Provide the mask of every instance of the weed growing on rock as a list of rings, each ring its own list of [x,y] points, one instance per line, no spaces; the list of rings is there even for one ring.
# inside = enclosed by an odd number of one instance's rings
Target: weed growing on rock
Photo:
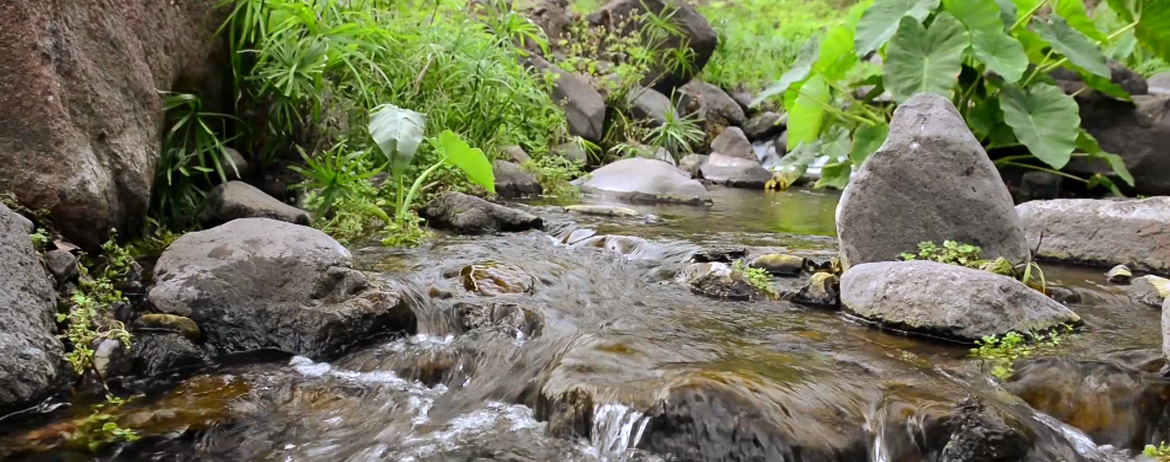
[[[583,172],[578,164],[563,157],[550,155],[528,161],[523,164],[524,168],[537,177],[541,184],[545,195],[560,198],[576,198],[580,193],[578,189],[569,182],[573,179],[582,176]]]
[[[79,268],[80,276],[79,285],[63,303],[62,309],[56,316],[57,322],[63,325],[61,337],[66,340],[69,350],[64,357],[80,377],[91,371],[98,380],[104,382],[98,370],[94,367],[93,358],[97,344],[106,339],[116,339],[128,348],[132,338],[122,323],[107,314],[111,306],[126,301],[122,293],[115,287],[114,282],[125,278],[132,270],[133,260],[128,249],[119,246],[116,242],[117,231],[111,230],[109,240],[102,245],[102,258],[96,262],[90,262],[84,257]]]
[[[1042,292],[1047,292],[1046,280],[1042,268],[1035,261],[1019,264],[1014,264],[1002,257],[992,260],[982,259],[982,251],[981,247],[947,240],[941,248],[932,242],[920,242],[918,253],[901,253],[900,258],[905,261],[918,260],[933,261],[946,264],[952,264],[1012,277]]]
[[[770,285],[770,275],[766,270],[759,268],[754,268],[744,265],[742,261],[735,261],[732,266],[732,271],[740,276],[745,281],[760,293],[770,298],[774,298],[777,296],[776,292]]]
[[[37,228],[35,232],[29,235],[35,249],[39,252],[44,252],[50,242],[50,238],[47,232],[44,228]]]
[[[1013,366],[1016,361],[1029,357],[1039,351],[1051,351],[1059,347],[1063,341],[1064,336],[1072,332],[1072,326],[1065,325],[1062,329],[1054,329],[1046,334],[1034,333],[1026,335],[1015,332],[1010,332],[1002,336],[986,336],[976,342],[977,348],[971,350],[972,356],[991,362],[991,374],[1002,380],[1006,380],[1012,373]]]

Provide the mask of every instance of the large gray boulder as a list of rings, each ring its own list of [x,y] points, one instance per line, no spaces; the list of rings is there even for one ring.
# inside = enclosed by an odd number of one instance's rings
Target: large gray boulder
[[[677,168],[667,163],[656,160],[641,158],[631,158],[617,161],[594,171],[580,184],[580,189],[584,193],[633,202],[653,203],[657,202],[697,204],[711,204],[711,197],[701,183],[688,177]]]
[[[914,250],[920,242],[952,240],[981,246],[985,259],[1003,257],[1017,264],[1030,260],[1029,250],[1012,199],[997,170],[958,112],[948,99],[938,95],[923,93],[913,97],[896,110],[888,138],[881,148],[867,159],[843,192],[837,210],[837,228],[840,241],[842,265],[847,268],[860,263],[893,260],[902,253]]]
[[[667,112],[674,110],[670,99],[661,93],[649,88],[645,88],[631,91],[627,98],[631,114],[634,118],[646,121],[654,126],[661,126],[667,122],[666,116]]]
[[[690,73],[668,69],[663,66],[648,72],[643,82],[644,85],[652,85],[657,89],[665,93],[687,82],[701,71],[715,51],[718,41],[716,33],[705,18],[690,2],[683,0],[613,0],[587,17],[588,21],[595,26],[601,26],[621,35],[628,35],[636,30],[640,30],[646,25],[641,21],[635,19],[647,12],[664,17],[669,17],[671,21],[682,33],[680,37],[672,36],[659,45],[661,49],[677,49],[687,45],[693,52],[693,66]]]
[[[754,189],[763,189],[766,183],[772,178],[772,174],[754,159],[748,160],[736,157],[732,157],[712,152],[700,169],[702,177],[715,183],[732,187]]]
[[[1080,317],[1056,301],[1012,278],[980,270],[928,261],[861,263],[846,271],[841,279],[841,302],[844,309],[864,319],[890,327],[924,335],[953,340],[972,341],[988,335],[1000,335],[1011,331],[1026,332],[1051,328],[1067,323],[1080,323]]]
[[[741,107],[725,92],[717,86],[695,79],[678,89],[679,106],[681,113],[689,115],[696,115],[704,121],[709,127],[722,126],[743,126],[747,120],[745,113]]]
[[[758,160],[751,142],[742,130],[737,127],[727,127],[713,140],[710,147],[712,153],[754,161]]]
[[[1037,258],[1106,265],[1124,264],[1135,270],[1170,272],[1170,197],[1154,197],[1140,200],[1123,200],[1061,199],[1023,203],[1017,206],[1030,247],[1037,249]]]
[[[552,92],[552,97],[565,111],[570,134],[580,137],[593,142],[600,142],[602,138],[606,112],[605,98],[587,82],[581,78],[557,67],[537,56],[531,58],[532,65],[545,72],[553,74],[556,78]]]
[[[543,188],[536,176],[528,172],[521,166],[515,163],[497,159],[493,164],[494,184],[496,192],[500,197],[510,198],[539,195],[543,192]]]
[[[541,218],[529,213],[495,204],[474,196],[456,192],[449,192],[431,201],[418,212],[420,216],[428,221],[429,226],[439,229],[446,229],[462,234],[474,235],[501,232],[516,232],[534,229],[543,229],[544,224]]]
[[[160,313],[189,317],[199,325],[206,347],[216,354],[272,349],[315,358],[330,356],[373,336],[395,332],[415,332],[415,316],[403,297],[386,287],[385,283],[353,269],[351,254],[334,239],[316,229],[264,218],[247,218],[233,221],[213,229],[184,235],[164,251],[155,267],[156,286],[149,291],[148,299]]]
[[[230,181],[214,188],[205,199],[200,219],[205,229],[242,218],[268,218],[307,226],[311,224],[311,218],[308,212],[284,203],[272,197],[254,186],[238,181]]]
[[[1170,195],[1170,151],[1166,150],[1170,143],[1170,95],[1155,96],[1133,96],[1134,103],[1113,100],[1109,98],[1078,98],[1082,126],[1097,139],[1104,150],[1121,156],[1135,183],[1131,192],[1147,196]],[[1073,158],[1064,170],[1082,176],[1097,174],[1113,175],[1112,169],[1105,161],[1085,158]],[[1120,185],[1123,181],[1114,176],[1114,182]]]
[[[56,309],[56,291],[40,260],[22,223],[15,218],[17,214],[0,203],[0,352],[0,415],[31,404],[58,389],[63,381],[62,345],[56,336],[53,316]]]

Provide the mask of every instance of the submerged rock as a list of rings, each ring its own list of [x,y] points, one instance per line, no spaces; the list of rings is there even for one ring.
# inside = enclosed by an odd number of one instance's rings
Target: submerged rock
[[[710,147],[713,154],[720,154],[724,156],[759,162],[751,143],[748,138],[740,128],[736,127],[727,127],[713,140]]]
[[[717,248],[705,249],[695,253],[691,256],[690,261],[700,263],[714,262],[729,263],[746,258],[748,254],[747,249],[742,247],[730,247],[728,248]]]
[[[42,265],[22,222],[16,219],[16,213],[0,203],[0,352],[0,416],[29,404],[61,388],[64,374],[63,348],[57,337],[53,316],[57,307],[57,298],[52,281]]]
[[[493,164],[493,170],[496,192],[500,197],[511,198],[539,195],[543,193],[543,188],[538,179],[518,164],[497,159]]]
[[[1030,260],[1029,248],[1010,195],[997,170],[948,98],[922,92],[897,108],[886,143],[862,165],[842,194],[837,210],[837,223],[843,267],[869,262],[895,260],[902,252],[913,251],[920,242],[931,241],[938,243],[949,240],[981,246],[984,258],[993,259],[1003,257],[1016,264]]]
[[[736,271],[727,263],[710,262],[708,263],[694,263],[683,269],[678,276],[679,280],[687,284],[697,293],[715,298],[743,300],[762,297],[766,294],[761,293],[760,289],[749,283],[742,271]]]
[[[1128,291],[1133,298],[1140,303],[1156,308],[1160,308],[1162,304],[1170,295],[1170,279],[1165,278],[1153,275],[1147,275],[1134,279],[1131,283]]]
[[[267,218],[307,226],[311,225],[311,218],[308,212],[281,202],[249,184],[238,181],[230,181],[215,188],[209,193],[204,203],[200,219],[206,229],[241,218]]]
[[[712,153],[701,167],[700,170],[704,178],[714,183],[734,187],[753,189],[762,189],[772,177],[771,173],[760,165],[755,159],[747,160],[742,158],[726,156],[718,153]]]
[[[419,215],[426,220],[431,227],[450,230],[462,234],[485,234],[499,232],[517,232],[535,229],[543,229],[544,225],[541,218],[526,212],[498,205],[477,197],[457,192],[449,192],[433,200],[420,210]]]
[[[655,160],[640,158],[631,158],[617,161],[594,171],[580,185],[582,192],[632,202],[648,202],[683,203],[697,205],[711,204],[711,197],[702,184],[685,176],[681,171],[667,163]]]
[[[400,295],[352,268],[352,257],[346,249],[330,237],[315,229],[267,219],[252,218],[236,220],[215,228],[182,236],[161,255],[155,267],[157,285],[149,291],[149,299],[161,313],[187,317],[198,324],[206,344],[217,354],[273,349],[310,357],[327,357],[375,335],[415,331],[415,316]]]
[[[893,328],[940,338],[963,341],[973,341],[988,335],[1001,335],[1011,331],[1022,332],[1040,331],[1066,324],[1081,323],[1080,317],[1061,304],[1009,277],[979,270],[927,261],[864,263],[846,270],[841,280],[841,303],[846,310],[862,318]]]
[[[1170,226],[1170,197],[1154,197],[1140,200],[1118,200],[1066,199],[1027,202],[1017,206],[1030,247],[1037,249],[1037,258],[1107,265],[1124,264],[1136,270],[1170,272]]]
[[[807,282],[794,296],[793,301],[803,304],[821,307],[836,307],[840,305],[840,278],[835,274],[824,272],[817,272],[812,275]]]
[[[1005,462],[1022,461],[1031,448],[1032,442],[1019,430],[1008,425],[1000,414],[993,412],[981,399],[969,397],[955,405],[953,414],[944,419],[943,425],[950,428],[951,434],[941,452],[939,462]]]

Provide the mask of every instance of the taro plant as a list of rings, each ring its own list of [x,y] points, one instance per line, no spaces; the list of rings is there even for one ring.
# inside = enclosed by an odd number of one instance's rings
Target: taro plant
[[[1089,88],[1113,98],[1128,101],[1129,97],[1111,78],[1102,49],[1130,39],[1161,58],[1170,57],[1170,0],[1112,0],[1107,3],[1126,23],[1115,30],[1098,30],[1081,0],[869,0],[854,7],[843,24],[810,41],[790,69],[755,101],[780,98],[789,114],[788,149],[796,155],[786,156],[780,186],[792,183],[816,159],[827,159],[818,187],[844,187],[852,170],[878,149],[886,137],[893,106],[923,91],[950,97],[979,141],[998,156],[997,165],[1044,170],[1091,186],[1103,186],[1120,195],[1117,186],[1105,175],[1082,178],[1060,171],[1076,156],[1107,163],[1117,178],[1132,186],[1133,179],[1119,156],[1104,152],[1093,137],[1080,127],[1078,107],[1072,96],[1058,88],[1048,74],[1061,67],[1077,74]],[[880,66],[872,63],[872,56],[880,57]]]

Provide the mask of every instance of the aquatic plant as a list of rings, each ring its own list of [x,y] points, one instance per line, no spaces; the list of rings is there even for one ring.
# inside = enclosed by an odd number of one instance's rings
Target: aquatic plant
[[[741,261],[735,261],[732,266],[732,271],[760,293],[770,298],[774,298],[778,295],[775,290],[769,284],[770,278],[770,274],[765,270],[761,268],[755,268],[747,266]]]
[[[1002,380],[1006,380],[1012,373],[1014,362],[1029,357],[1040,351],[1051,351],[1057,348],[1062,344],[1065,335],[1070,334],[1073,330],[1072,326],[1065,325],[1060,328],[1044,333],[1033,332],[1026,335],[1015,332],[1010,332],[1002,336],[986,336],[976,342],[977,347],[971,350],[972,356],[991,362],[991,374]]]

